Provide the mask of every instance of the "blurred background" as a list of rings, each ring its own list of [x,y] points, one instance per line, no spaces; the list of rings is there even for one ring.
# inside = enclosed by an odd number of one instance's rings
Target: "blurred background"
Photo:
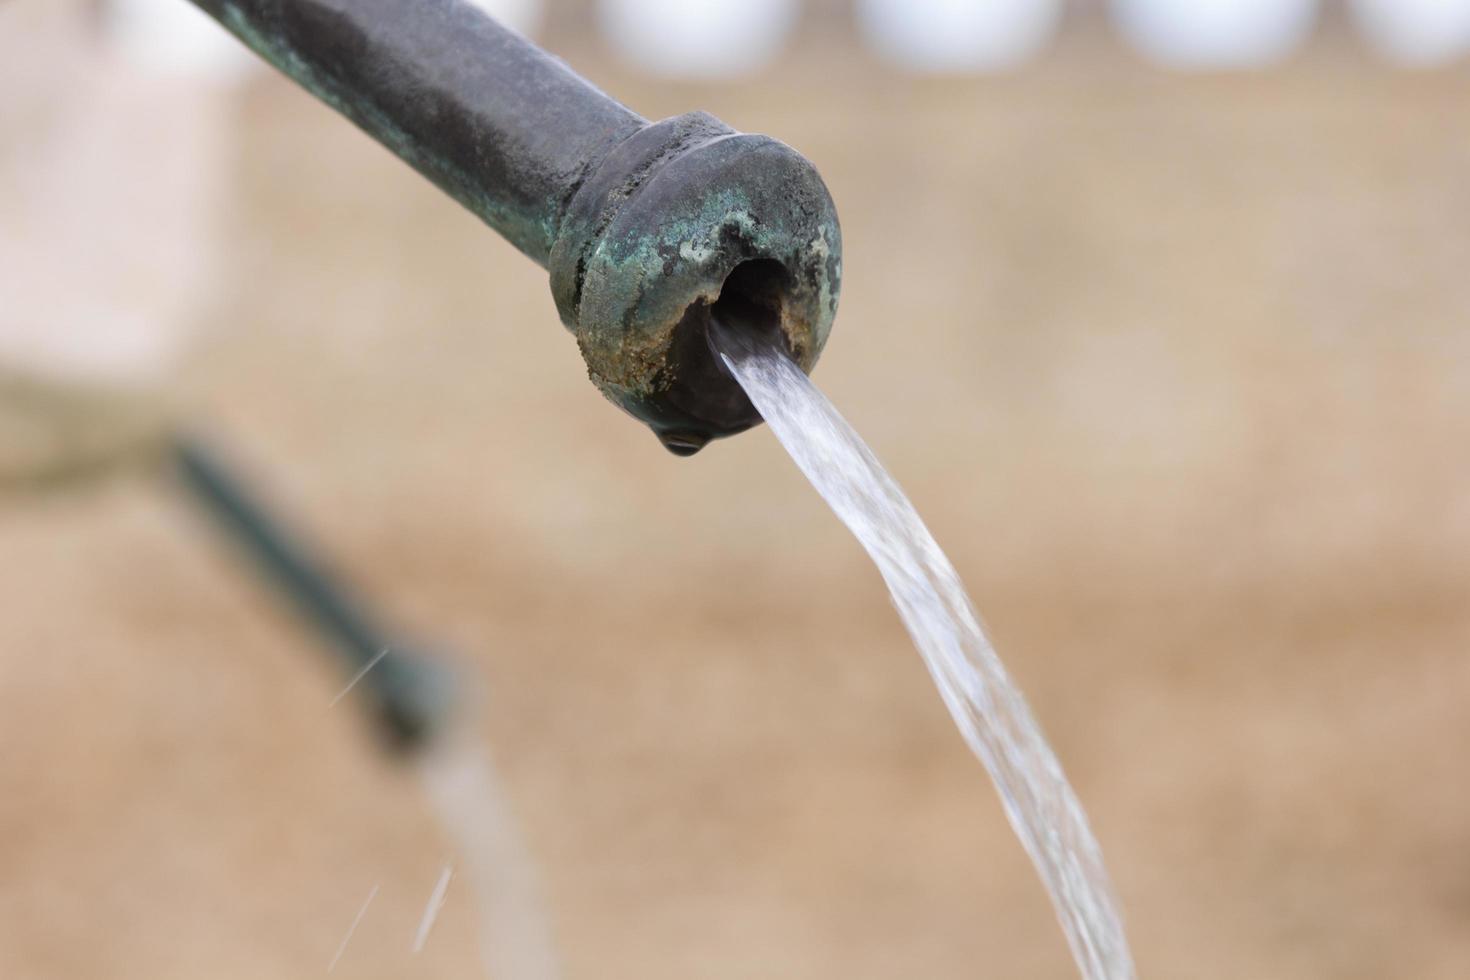
[[[350,708],[327,709],[343,679],[287,610],[237,562],[150,451],[176,421],[207,425],[395,624],[452,652],[487,695],[480,725],[540,869],[567,977],[1072,977],[1061,932],[985,776],[957,736],[867,560],[763,428],[678,460],[592,388],[537,267],[350,124],[262,65],[181,0],[5,0],[0,18],[0,745],[0,977],[24,979],[320,976],[370,887],[381,890],[334,970],[344,977],[476,977],[474,898],[457,876],[423,953],[409,942],[451,848],[413,779],[381,753]],[[907,489],[957,566],[1089,810],[1123,904],[1143,977],[1462,978],[1470,974],[1470,452],[1470,3],[1456,0],[956,0],[504,1],[487,5],[649,119],[698,108],[793,144],[824,174],[844,224],[842,310],[816,379]]]

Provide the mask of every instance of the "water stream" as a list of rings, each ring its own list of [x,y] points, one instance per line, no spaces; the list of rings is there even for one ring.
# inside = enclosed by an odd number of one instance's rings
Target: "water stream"
[[[535,867],[502,790],[495,766],[468,726],[446,732],[417,762],[418,772],[439,822],[454,846],[455,872],[464,874],[474,895],[476,925],[483,975],[494,980],[558,980],[560,975],[550,923]],[[415,947],[423,947],[423,926]]]
[[[1026,703],[994,651],[957,574],[903,492],[841,415],[779,347],[750,331],[725,328],[716,321],[711,330],[711,343],[793,460],[873,559],[890,590],[893,602],[964,739],[987,768],[999,792],[1006,815],[1047,888],[1080,971],[1087,980],[1131,980],[1135,973],[1121,920],[1098,845],[1081,806]]]

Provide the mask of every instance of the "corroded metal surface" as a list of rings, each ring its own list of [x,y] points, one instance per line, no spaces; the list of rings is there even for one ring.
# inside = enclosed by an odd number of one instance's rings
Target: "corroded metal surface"
[[[619,145],[574,196],[554,247],[550,265],[552,288],[563,321],[574,329],[593,380],[613,400],[655,428],[672,449],[693,451],[709,438],[741,431],[760,419],[743,394],[714,363],[704,336],[710,314],[722,302],[758,308],[771,327],[781,329],[794,356],[809,372],[825,342],[835,312],[840,271],[840,238],[833,204],[814,168],[794,150],[768,137],[736,133],[706,113],[692,113],[653,124]]]
[[[199,5],[259,54],[351,120],[471,210],[538,263],[545,266],[564,204],[594,165],[615,145],[644,126],[646,121],[601,93],[562,64],[461,0],[195,0]]]
[[[815,169],[795,151],[770,137],[738,133],[703,112],[651,124],[598,90],[555,59],[462,0],[194,0],[248,45],[368,132],[548,269],[561,320],[574,332],[594,383],[614,402],[649,425],[672,451],[684,454],[760,421],[750,402],[714,360],[704,332],[722,302],[739,308],[743,319],[781,332],[793,356],[809,372],[826,340],[836,308],[840,277],[840,234],[832,201]]]

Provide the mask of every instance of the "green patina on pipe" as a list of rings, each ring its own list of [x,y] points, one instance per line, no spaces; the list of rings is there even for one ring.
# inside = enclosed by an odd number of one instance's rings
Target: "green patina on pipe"
[[[577,339],[592,379],[610,399],[653,428],[668,448],[683,455],[760,421],[745,395],[716,362],[705,337],[709,321],[726,303],[741,321],[779,332],[797,363],[810,372],[827,338],[837,306],[841,268],[840,232],[833,203],[817,172],[803,156],[773,138],[737,132],[705,113],[690,113],[651,124],[589,84],[560,62],[462,0],[194,0],[253,49],[373,136],[548,270],[558,311]]]

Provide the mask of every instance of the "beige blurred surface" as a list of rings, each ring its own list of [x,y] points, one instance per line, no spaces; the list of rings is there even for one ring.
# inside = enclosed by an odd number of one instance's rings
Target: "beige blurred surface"
[[[697,107],[789,140],[817,163],[836,197],[846,234],[843,308],[817,379],[904,484],[957,564],[1091,813],[1128,916],[1142,976],[1168,978],[1470,976],[1470,454],[1470,121],[1470,75],[1391,75],[1345,44],[1317,46],[1288,69],[1253,77],[1171,77],[1147,71],[1107,44],[1074,40],[1043,64],[1008,79],[906,82],[836,49],[743,88],[652,88],[573,48],[572,63],[650,117]],[[1070,977],[1063,939],[981,769],[962,747],[866,560],[762,429],[678,461],[596,394],[553,310],[543,273],[365,138],[284,82],[254,85],[234,107],[228,269],[210,316],[219,338],[188,383],[197,405],[398,622],[472,660],[490,696],[484,728],[543,869],[569,978]],[[447,850],[413,784],[377,757],[313,643],[240,569],[166,480],[131,477],[90,489],[0,501],[0,976],[18,979],[319,976],[371,886],[382,887],[334,975],[363,978],[476,976],[470,897],[458,879],[424,953],[408,950]]]

